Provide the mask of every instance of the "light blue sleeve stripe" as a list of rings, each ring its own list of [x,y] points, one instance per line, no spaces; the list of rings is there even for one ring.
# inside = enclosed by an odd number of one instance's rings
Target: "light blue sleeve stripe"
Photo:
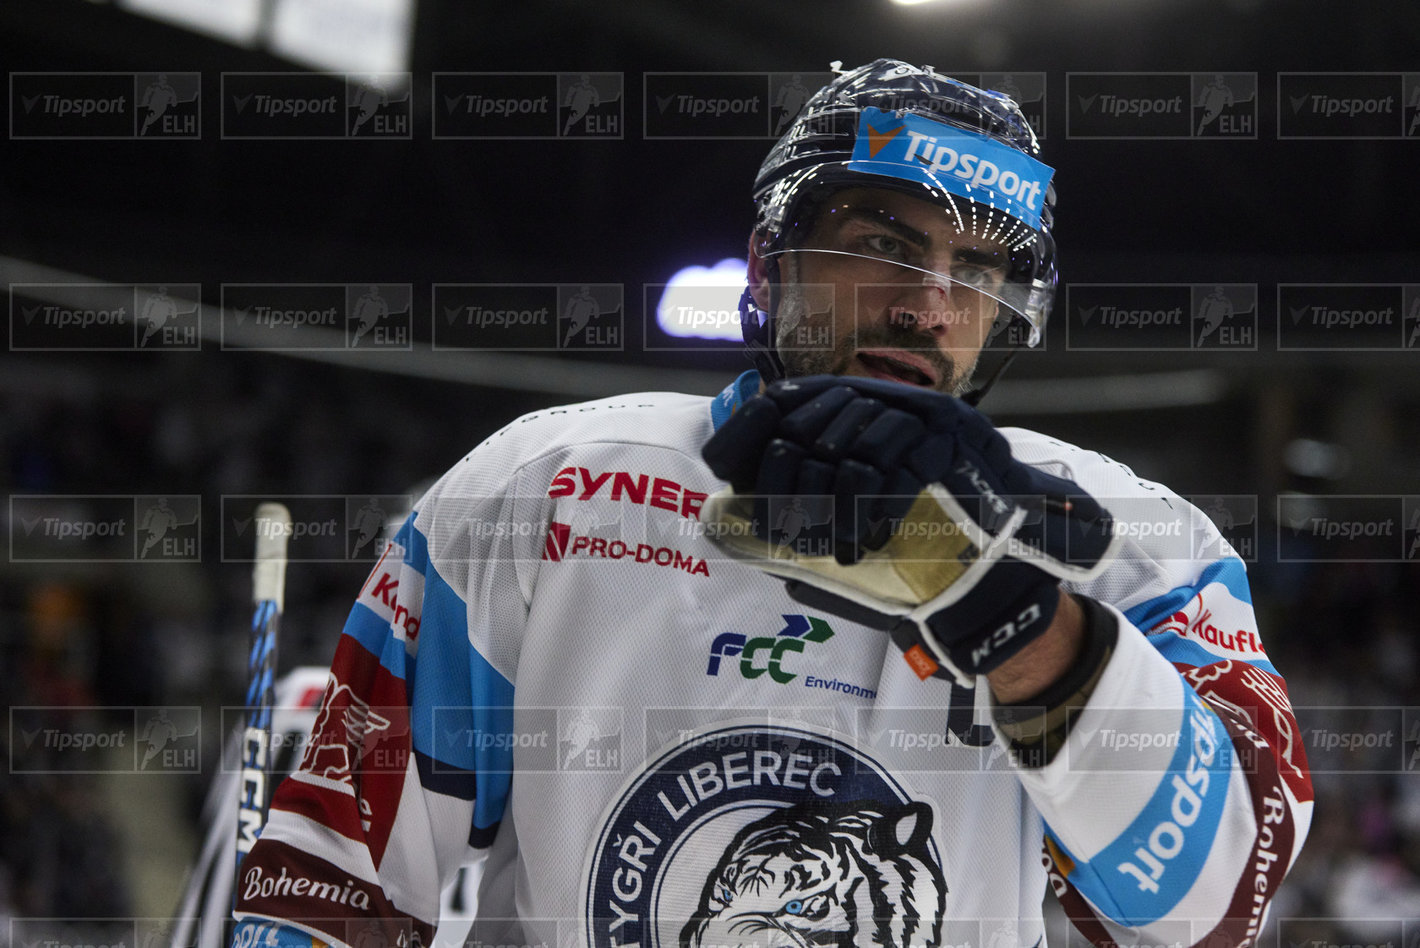
[[[497,741],[491,746],[480,746],[474,751],[478,775],[478,794],[475,801],[474,823],[477,828],[488,828],[500,821],[506,807],[513,767],[513,751],[511,741]],[[512,736],[513,732],[513,686],[490,666],[477,651],[470,649],[470,660],[476,709],[473,714],[475,733]]]
[[[405,651],[404,642],[395,638],[390,629],[388,621],[363,604],[356,603],[347,619],[343,632],[352,638],[368,652],[379,658],[381,666],[393,676],[402,680],[414,675],[413,663]]]
[[[1152,797],[1124,832],[1087,862],[1067,853],[1075,865],[1066,878],[1113,922],[1133,928],[1150,924],[1167,915],[1194,885],[1213,847],[1227,795],[1234,756],[1233,747],[1221,722],[1190,688],[1182,688],[1185,702],[1178,746]],[[1047,829],[1052,841],[1060,845],[1058,838]]]
[[[1176,632],[1168,631],[1145,636],[1150,644],[1162,655],[1171,662],[1198,667],[1202,667],[1230,659],[1212,652],[1200,644],[1180,637]],[[1232,659],[1246,662],[1274,676],[1280,675],[1269,660],[1260,659]]]
[[[394,538],[394,542],[398,543],[405,551],[404,562],[411,566],[428,578],[431,572],[431,563],[428,548],[427,539],[413,524],[419,512],[415,511],[409,515]]]
[[[379,656],[381,665],[395,677],[408,682],[412,748],[430,759],[429,766],[454,778],[467,774],[477,775],[474,822],[480,830],[497,824],[505,810],[513,763],[512,741],[497,739],[513,732],[514,686],[469,643],[466,603],[431,565],[426,537],[413,526],[411,517],[394,538],[405,550],[405,564],[418,570],[425,579],[421,605],[418,659],[406,654],[404,642],[394,637],[386,620],[361,603],[354,607],[343,631],[369,652]]]
[[[420,619],[419,674],[415,676],[411,704],[412,743],[415,749],[431,758],[436,769],[440,764],[477,774],[474,824],[483,829],[499,822],[505,809],[513,764],[511,742],[495,738],[513,733],[514,686],[469,643],[466,602],[431,565],[427,538],[408,522],[396,541],[406,548],[406,561],[424,575],[425,586]]]
[[[1178,587],[1164,594],[1134,606],[1124,612],[1125,617],[1138,628],[1148,630],[1189,603],[1202,589],[1214,583],[1221,583],[1233,597],[1241,602],[1251,605],[1252,601],[1244,564],[1240,559],[1229,557],[1210,564],[1202,573],[1198,581],[1194,585]]]

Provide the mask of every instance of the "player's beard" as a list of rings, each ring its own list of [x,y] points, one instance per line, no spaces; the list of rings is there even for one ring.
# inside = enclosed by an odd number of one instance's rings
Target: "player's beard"
[[[928,333],[892,323],[864,325],[845,333],[838,333],[832,307],[820,312],[810,305],[806,294],[798,284],[790,284],[783,289],[775,318],[775,345],[788,377],[799,377],[820,374],[849,375],[856,352],[866,349],[900,349],[909,351],[928,362],[932,367],[937,381],[931,388],[945,394],[959,396],[969,389],[976,360],[964,367],[959,367],[956,360],[938,346],[935,337]],[[820,338],[819,331],[829,334],[832,346],[803,345],[795,340]]]

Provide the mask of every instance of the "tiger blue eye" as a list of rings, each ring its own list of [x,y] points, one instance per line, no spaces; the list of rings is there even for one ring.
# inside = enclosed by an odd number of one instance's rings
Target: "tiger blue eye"
[[[784,911],[790,914],[799,914],[803,911],[804,903],[800,900],[792,900],[784,905]]]

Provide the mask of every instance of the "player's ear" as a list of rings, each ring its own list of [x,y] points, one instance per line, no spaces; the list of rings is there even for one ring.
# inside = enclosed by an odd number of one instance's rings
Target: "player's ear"
[[[768,312],[769,307],[769,288],[770,282],[766,260],[760,255],[760,249],[764,242],[763,235],[753,231],[749,239],[747,258],[747,281],[755,304],[760,310]]]

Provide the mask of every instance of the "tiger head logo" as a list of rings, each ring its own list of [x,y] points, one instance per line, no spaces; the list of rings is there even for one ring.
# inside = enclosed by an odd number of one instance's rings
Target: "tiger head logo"
[[[744,827],[731,841],[704,886],[697,909],[680,932],[681,948],[723,948],[729,946],[796,948],[882,948],[888,946],[934,948],[939,944],[945,885],[942,870],[928,848],[933,815],[930,807],[918,801],[897,805],[862,801],[828,806],[817,803],[798,804],[773,813]]]

